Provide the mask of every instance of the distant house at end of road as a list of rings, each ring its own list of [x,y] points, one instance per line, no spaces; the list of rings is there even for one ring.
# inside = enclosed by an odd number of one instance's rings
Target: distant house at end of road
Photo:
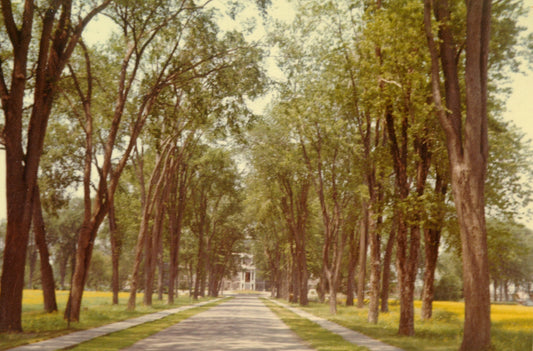
[[[245,253],[236,253],[233,255],[237,256],[240,264],[240,268],[232,278],[224,280],[223,290],[228,291],[257,291],[255,290],[264,291],[268,284],[264,281],[258,279],[256,267],[254,262],[254,258],[253,254]]]

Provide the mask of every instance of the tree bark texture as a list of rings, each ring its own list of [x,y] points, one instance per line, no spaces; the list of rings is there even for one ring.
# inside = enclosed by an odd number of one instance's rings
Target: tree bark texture
[[[366,275],[366,269],[368,245],[368,219],[366,205],[363,208],[363,215],[360,221],[359,248],[359,268],[357,282],[357,308],[364,308],[365,291]]]
[[[354,229],[351,234],[349,238],[349,259],[347,277],[347,289],[346,306],[354,306],[355,288],[355,272],[357,268],[358,258],[358,238]]]
[[[186,203],[186,187],[188,182],[187,167],[184,165],[180,165],[175,173],[170,186],[169,202],[168,207],[170,237],[170,255],[168,293],[168,304],[174,304],[174,297],[175,283],[177,279],[179,264],[179,255],[182,224]]]
[[[157,268],[158,258],[162,248],[162,236],[164,216],[166,209],[164,205],[168,192],[166,191],[167,187],[163,186],[161,191],[155,200],[155,212],[154,221],[150,238],[152,240],[151,244],[146,246],[145,259],[145,271],[146,277],[145,284],[144,305],[148,306],[152,306],[152,298],[154,287],[154,283],[156,268]],[[161,175],[166,178],[166,174]]]
[[[381,270],[381,240],[374,217],[374,213],[370,207],[367,216],[368,214],[368,227],[370,242],[371,263],[370,276],[370,292],[369,301],[368,322],[376,325],[378,321],[379,311],[380,284]]]
[[[296,185],[291,179],[287,177],[279,176],[280,185],[284,195],[281,200],[281,208],[290,233],[290,237],[294,245],[292,251],[292,257],[294,276],[293,282],[294,288],[294,296],[301,306],[308,306],[308,273],[306,251],[307,232],[306,228],[308,223],[308,195],[311,185],[309,181],[305,180],[300,185]]]
[[[444,198],[447,191],[447,182],[437,173],[435,188],[435,192],[438,203],[436,212],[432,214],[431,223],[424,230],[425,269],[424,276],[424,282],[422,294],[422,304],[421,315],[422,319],[430,319],[432,316],[432,305],[434,298],[434,281],[440,243],[441,231],[443,226],[444,216],[444,210],[441,205],[444,205]]]
[[[397,222],[396,217],[393,220],[392,226],[386,246],[383,261],[383,268],[381,290],[381,312],[385,313],[389,312],[388,303],[389,296],[390,290],[390,280],[391,266],[393,254],[394,245],[396,241],[396,230]]]
[[[144,194],[142,204],[142,211],[141,222],[135,248],[134,262],[131,276],[130,287],[130,294],[128,302],[128,310],[134,310],[136,305],[136,295],[140,277],[139,277],[141,265],[143,260],[143,251],[147,250],[146,247],[151,247],[152,243],[150,222],[153,217],[154,207],[157,201],[156,200],[162,196],[166,177],[167,164],[168,156],[170,151],[169,144],[163,144],[161,153],[158,157],[149,181],[148,191],[144,190],[141,192]],[[138,176],[143,189],[144,187],[144,181],[142,167],[142,159],[139,164],[140,168]],[[150,266],[145,263],[145,266]]]
[[[120,288],[119,279],[119,266],[121,250],[121,239],[120,241],[115,215],[115,209],[114,202],[110,204],[109,209],[108,217],[110,234],[111,250],[112,270],[112,283],[111,281],[112,289],[112,305],[119,305],[119,292]]]
[[[484,185],[486,176],[488,152],[487,109],[487,101],[488,55],[490,38],[491,0],[466,1],[466,55],[464,79],[465,85],[466,117],[463,122],[462,100],[456,59],[457,50],[452,31],[448,24],[450,16],[450,6],[446,0],[435,2],[434,12],[436,19],[441,23],[439,27],[440,53],[432,35],[432,3],[428,0],[424,1],[424,18],[426,33],[431,60],[432,93],[440,123],[446,135],[451,177],[452,190],[461,234],[465,307],[465,319],[461,351],[489,350],[490,346],[491,323],[490,318],[490,288],[486,228],[484,206]],[[440,89],[440,75],[439,58],[441,63],[445,86],[446,108],[443,104]]]
[[[77,249],[75,257],[75,265],[71,284],[71,288],[65,312],[65,318],[69,321],[79,321],[83,293],[85,284],[87,280],[87,276],[90,265],[94,243],[97,234],[97,230],[99,226],[103,221],[107,213],[107,209],[103,209],[100,211],[96,211],[97,216],[92,217],[88,220],[85,220],[80,229],[78,237]]]
[[[49,256],[48,246],[46,242],[46,230],[43,218],[39,187],[36,185],[34,196],[33,228],[35,239],[35,241],[39,251],[42,288],[43,292],[44,310],[49,313],[53,312],[58,310],[55,292],[55,284],[52,267],[49,261]]]

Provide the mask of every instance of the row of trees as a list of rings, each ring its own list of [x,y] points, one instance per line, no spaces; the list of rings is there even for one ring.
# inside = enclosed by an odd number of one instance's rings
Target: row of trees
[[[423,273],[422,318],[431,318],[435,273],[443,233],[447,242],[462,259],[462,280],[466,317],[462,350],[485,350],[490,343],[490,275],[499,283],[498,273],[510,265],[521,271],[512,280],[519,285],[531,278],[524,262],[530,256],[524,251],[506,265],[493,254],[504,239],[510,248],[524,241],[507,229],[505,235],[491,226],[491,250],[487,244],[486,211],[500,223],[512,223],[517,208],[529,200],[531,189],[521,181],[521,176],[529,174],[529,151],[520,133],[501,119],[504,76],[500,69],[516,68],[519,28],[515,22],[522,9],[518,4],[495,4],[491,10],[491,1],[466,2],[450,1],[378,1],[360,4],[338,1],[320,2],[312,1],[300,2],[293,24],[278,24],[270,40],[279,48],[279,63],[288,78],[278,85],[277,94],[265,120],[251,136],[252,189],[258,199],[256,233],[264,263],[280,289],[282,275],[290,276],[288,289],[293,299],[307,304],[307,280],[310,274],[320,279],[318,293],[321,299],[328,293],[331,313],[336,313],[337,293],[345,283],[348,304],[352,304],[356,290],[361,308],[368,288],[370,323],[377,323],[380,308],[386,312],[391,273],[397,276],[400,311],[399,334],[413,336],[415,285],[418,274]],[[494,140],[489,151],[488,139]],[[392,272],[393,253],[396,263]]]
[[[31,227],[40,253],[42,287],[47,311],[56,309],[54,283],[46,237],[45,209],[53,213],[68,201],[65,192],[80,185],[83,192],[83,215],[77,231],[69,298],[64,318],[79,321],[81,303],[95,244],[104,219],[108,218],[115,302],[120,287],[118,273],[124,239],[123,222],[115,202],[120,193],[140,197],[139,212],[134,217],[139,224],[131,275],[129,308],[133,308],[142,264],[144,275],[145,303],[150,304],[156,267],[161,264],[163,240],[168,240],[170,260],[169,293],[176,278],[180,240],[185,220],[198,245],[195,296],[201,293],[210,274],[211,291],[215,295],[221,279],[231,265],[233,249],[242,235],[239,222],[232,218],[240,209],[236,166],[228,153],[216,142],[240,130],[252,117],[244,102],[262,92],[264,81],[259,64],[261,51],[247,42],[241,32],[220,30],[216,19],[222,12],[207,2],[157,0],[151,1],[65,1],[40,4],[29,0],[21,2],[2,1],[2,58],[0,85],[5,124],[2,132],[6,158],[8,216],[0,297],[0,331],[20,331],[24,270]],[[109,41],[90,48],[83,41],[82,31],[97,14],[108,17],[114,25]],[[137,185],[120,181],[128,168],[133,168]],[[235,17],[240,8],[230,3],[225,9]]]

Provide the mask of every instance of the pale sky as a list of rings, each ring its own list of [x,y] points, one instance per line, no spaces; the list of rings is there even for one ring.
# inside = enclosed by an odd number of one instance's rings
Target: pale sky
[[[513,80],[513,92],[507,103],[507,111],[505,114],[505,118],[515,123],[533,141],[533,108],[530,107],[533,100],[533,72],[529,69],[526,74],[515,74],[512,76]],[[6,184],[5,173],[5,154],[3,150],[0,150],[0,220],[6,218],[6,195],[5,188]],[[523,19],[522,24],[528,27],[528,31],[533,31],[533,0],[524,0],[525,4],[530,8],[529,15]],[[101,38],[106,35],[102,29],[102,25],[94,25],[89,27],[90,35]],[[278,6],[274,9],[274,13],[281,16],[284,14],[283,9]],[[533,228],[533,218],[525,221],[529,228]]]

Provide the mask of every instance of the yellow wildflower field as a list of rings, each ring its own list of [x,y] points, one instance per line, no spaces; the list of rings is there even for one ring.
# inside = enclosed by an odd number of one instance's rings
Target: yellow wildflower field
[[[25,289],[23,292],[23,311],[42,310],[43,306],[43,297],[42,290],[35,290]],[[95,291],[84,291],[82,303],[83,306],[90,305],[100,305],[111,304],[112,294],[111,292]],[[63,309],[68,301],[69,291],[65,290],[58,290],[56,293],[56,298],[59,309]],[[129,297],[129,292],[119,292],[119,303],[124,305]],[[143,296],[142,292],[137,294],[137,299],[142,300]]]

